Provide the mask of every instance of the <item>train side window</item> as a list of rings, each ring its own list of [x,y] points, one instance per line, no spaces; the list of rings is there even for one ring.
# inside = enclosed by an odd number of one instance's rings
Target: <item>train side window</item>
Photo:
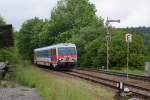
[[[37,57],[41,57],[39,55],[39,51],[37,51]]]
[[[48,50],[45,50],[45,57],[48,57]]]
[[[48,50],[48,57],[51,57],[51,50]]]
[[[42,52],[40,50],[39,55],[41,58],[42,56]]]
[[[45,51],[42,51],[42,57],[45,57]]]
[[[41,57],[41,52],[39,50],[39,57]]]
[[[42,56],[43,54],[43,57],[47,57],[46,49],[45,51],[44,49]]]

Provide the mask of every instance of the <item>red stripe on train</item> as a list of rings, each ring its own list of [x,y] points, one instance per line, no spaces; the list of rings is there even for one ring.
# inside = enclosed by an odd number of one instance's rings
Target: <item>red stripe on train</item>
[[[77,58],[77,55],[72,55],[74,54],[70,55],[72,54],[68,55],[58,55],[58,58],[70,57],[69,58],[71,57],[72,58]]]

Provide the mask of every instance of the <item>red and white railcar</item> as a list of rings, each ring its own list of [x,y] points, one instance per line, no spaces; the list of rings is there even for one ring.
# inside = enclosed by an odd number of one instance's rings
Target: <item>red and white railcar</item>
[[[75,44],[69,43],[62,43],[58,44],[50,46],[34,49],[34,63],[39,65],[52,66],[55,68],[56,67],[67,67],[65,66],[69,67],[67,66],[71,67],[75,65],[76,65],[77,61],[77,52]]]

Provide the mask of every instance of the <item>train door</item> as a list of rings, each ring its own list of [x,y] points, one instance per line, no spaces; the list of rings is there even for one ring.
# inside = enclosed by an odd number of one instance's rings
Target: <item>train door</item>
[[[57,61],[56,48],[52,48],[54,49],[51,49],[51,58],[52,62],[56,62]]]

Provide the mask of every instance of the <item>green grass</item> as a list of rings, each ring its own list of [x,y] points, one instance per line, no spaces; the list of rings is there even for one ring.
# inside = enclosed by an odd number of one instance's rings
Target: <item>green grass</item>
[[[13,79],[17,81],[23,85],[31,87],[36,88],[40,96],[43,97],[43,100],[103,100],[104,98],[107,100],[112,99],[114,94],[113,95],[112,91],[108,91],[105,89],[99,87],[93,87],[93,85],[85,84],[85,82],[81,82],[81,80],[78,81],[74,79],[65,79],[59,76],[59,77],[50,73],[47,73],[47,74],[36,68],[31,66],[29,67],[22,67],[18,65],[16,66],[19,66],[15,68],[15,73],[12,75]]]
[[[132,67],[130,68],[129,66],[128,72],[129,74],[140,75],[144,75],[145,71],[144,73],[144,69],[137,69]],[[125,72],[127,72],[127,68],[125,67],[124,67],[120,69],[113,69],[115,68],[110,69],[110,71],[119,72],[127,73]]]

